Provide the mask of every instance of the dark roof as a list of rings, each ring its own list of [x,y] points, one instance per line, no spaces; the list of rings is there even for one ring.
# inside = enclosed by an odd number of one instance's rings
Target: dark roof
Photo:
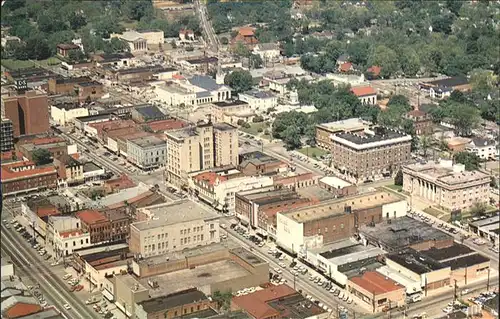
[[[315,304],[310,302],[301,294],[298,293],[293,295],[284,297],[279,299],[268,302],[267,304],[274,309],[279,312],[282,318],[307,318],[312,317],[325,312],[324,310]],[[304,304],[309,304],[311,307],[305,307]]]
[[[98,114],[96,115],[90,115],[86,116],[78,117],[76,119],[82,122],[88,122],[96,120],[105,119],[110,117],[110,114]]]
[[[329,259],[353,253],[364,250],[362,247],[364,247],[364,246],[360,244],[356,244],[350,246],[341,248],[336,250],[323,252],[324,253],[320,253],[321,256],[327,259]]]
[[[80,257],[88,263],[90,263],[98,260],[105,259],[110,257],[114,257],[119,256],[123,254],[123,252],[120,248],[120,250],[116,250],[99,252],[86,255]],[[105,262],[101,264],[105,264],[107,262]]]
[[[451,313],[450,313],[436,319],[464,319],[468,318],[467,314],[462,311],[455,311]]]
[[[213,102],[212,104],[216,105],[218,107],[228,107],[242,105],[248,105],[248,103],[240,100],[228,100],[230,101]]]
[[[207,309],[193,312],[189,314],[178,316],[180,317],[174,317],[177,319],[191,319],[208,318],[212,318],[218,314],[214,309],[210,308]],[[231,317],[226,317],[229,318],[233,318]]]
[[[216,57],[204,57],[202,58],[188,59],[185,61],[191,64],[195,64],[212,63],[216,63],[218,62],[218,58]]]
[[[119,70],[116,72],[123,75],[126,74],[130,74],[146,72],[154,72],[152,73],[161,72],[167,72],[176,71],[176,69],[172,68],[166,68],[160,65],[152,65],[154,66],[149,66],[133,68]]]
[[[74,78],[72,77],[68,78],[62,77],[57,77],[56,79],[56,83],[59,84],[76,83],[89,82],[93,80],[89,77],[78,77]]]
[[[105,54],[101,54],[100,57],[104,60],[101,62],[109,62],[118,61],[122,59],[126,59],[135,57],[131,54],[132,53],[126,52],[122,53]]]
[[[152,313],[156,312],[170,309],[184,305],[207,299],[206,295],[195,288],[190,289],[174,293],[168,295],[150,299],[139,303],[143,308],[146,313]]]
[[[93,162],[87,162],[83,164],[83,169],[84,173],[86,172],[90,172],[102,169],[103,168],[99,166]]]
[[[230,124],[226,123],[214,123],[213,125],[214,129],[221,131],[230,131],[238,129],[234,126]]]
[[[357,133],[349,132],[345,132],[334,134],[334,135],[358,145],[388,140],[405,136],[405,134],[392,129],[380,127],[376,127],[374,130],[375,134],[371,135],[366,135],[368,134],[361,135]]]
[[[153,105],[145,105],[143,106],[135,107],[135,111],[137,112],[146,119],[158,119],[165,118],[166,116],[157,106]]]
[[[427,82],[426,83],[426,84],[430,84],[439,87],[452,87],[464,85],[469,83],[469,80],[465,77],[453,77],[445,79],[444,79]]]
[[[405,250],[392,254],[388,255],[387,258],[406,268],[415,273],[420,275],[447,267],[447,264],[446,266],[432,259],[421,254],[413,249],[405,249]]]
[[[63,102],[55,104],[53,106],[59,109],[69,110],[77,108],[80,108],[81,106],[79,103],[75,102]]]
[[[499,295],[498,293],[491,299],[486,301],[483,306],[486,307],[486,310],[491,309],[497,311],[498,311],[499,307]]]
[[[443,261],[443,265],[450,266],[452,270],[468,267],[488,262],[490,261],[490,259],[482,255],[477,253],[478,254],[474,254],[459,258],[454,259],[444,262]]]
[[[89,86],[102,86],[102,83],[95,81],[90,81],[86,82],[78,82],[76,85],[84,87]]]
[[[473,142],[475,146],[479,147],[484,146],[495,146],[495,140],[486,139],[478,137],[476,137],[472,139],[472,143]]]
[[[439,261],[445,260],[454,257],[456,257],[472,253],[473,251],[469,247],[459,244],[455,244],[445,248],[437,248],[433,247],[429,250],[421,251],[420,253],[433,259]]]

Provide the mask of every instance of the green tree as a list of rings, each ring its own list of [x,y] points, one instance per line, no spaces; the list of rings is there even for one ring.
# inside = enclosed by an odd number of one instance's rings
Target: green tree
[[[471,78],[471,82],[473,89],[481,93],[486,94],[493,92],[493,91],[496,86],[498,82],[498,77],[492,71],[488,70],[481,70],[477,69],[472,72]]]
[[[480,120],[479,111],[475,108],[466,104],[457,103],[453,103],[448,107],[449,111],[451,120],[455,128],[456,133],[461,136],[469,136],[472,134],[472,130],[476,128],[479,124]]]
[[[467,171],[477,170],[479,168],[480,164],[480,158],[475,154],[467,152],[463,151],[465,152],[460,152],[455,154],[454,157],[454,161],[457,163],[464,164]]]
[[[282,135],[282,139],[285,144],[286,149],[289,150],[293,150],[301,147],[302,143],[301,144],[301,139],[300,130],[296,127],[289,127],[280,135]]]
[[[429,136],[427,135],[425,135],[420,138],[420,148],[421,148],[423,152],[423,156],[426,157],[427,157],[427,152],[429,148],[431,145],[431,140]]]
[[[261,68],[263,65],[263,61],[260,55],[254,54],[250,54],[249,59],[250,68],[256,69],[257,68]]]
[[[146,0],[125,0],[122,5],[122,10],[128,19],[139,21],[144,17],[148,15],[152,15],[153,11],[152,1]]]
[[[221,37],[220,40],[221,44],[224,45],[228,45],[229,43],[229,41],[227,37]]]
[[[370,57],[370,65],[377,65],[381,67],[381,71],[380,75],[385,78],[390,76],[396,73],[399,69],[398,56],[395,51],[388,47],[383,45],[378,45],[375,49]]]
[[[75,12],[72,12],[68,19],[71,29],[76,31],[83,27],[87,24],[87,20],[85,16],[83,14]]]
[[[43,165],[48,164],[52,162],[52,158],[51,154],[48,150],[44,149],[35,149],[32,154],[32,158],[35,164],[38,165]]]
[[[70,51],[68,56],[69,60],[76,62],[78,62],[82,61],[86,59],[86,55],[80,50],[74,50]]]
[[[228,311],[230,308],[231,301],[233,296],[231,292],[225,292],[215,291],[212,295],[212,300],[216,302],[219,309],[221,309],[224,311]]]
[[[26,50],[28,59],[39,60],[48,59],[51,55],[51,51],[48,45],[46,40],[44,39],[42,34],[35,34],[26,41],[26,45],[25,50]]]
[[[253,79],[249,71],[243,70],[235,70],[225,76],[224,83],[230,86],[235,93],[241,93],[248,90],[252,88],[253,84]]]
[[[398,170],[398,171],[394,179],[394,184],[400,186],[404,185],[403,184],[403,174],[402,170]]]

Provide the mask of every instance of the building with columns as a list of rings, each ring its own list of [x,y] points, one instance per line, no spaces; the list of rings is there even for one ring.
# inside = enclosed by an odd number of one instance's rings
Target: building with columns
[[[488,202],[489,198],[489,190],[490,176],[480,171],[466,171],[463,164],[453,164],[451,160],[441,160],[441,163],[432,162],[421,164],[417,163],[403,166],[403,190],[411,194],[430,203],[451,211],[456,210],[464,210],[469,208],[474,204],[478,202]]]

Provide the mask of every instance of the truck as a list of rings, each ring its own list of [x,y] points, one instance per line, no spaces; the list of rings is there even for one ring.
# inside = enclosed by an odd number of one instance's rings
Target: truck
[[[414,303],[422,300],[422,293],[413,293],[415,294],[407,295],[406,299],[407,303]]]

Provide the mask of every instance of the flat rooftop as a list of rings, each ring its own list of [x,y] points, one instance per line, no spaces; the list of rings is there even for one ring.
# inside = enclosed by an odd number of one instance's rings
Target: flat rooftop
[[[153,147],[158,146],[162,146],[162,145],[166,146],[166,142],[163,140],[155,136],[150,135],[152,136],[147,136],[139,137],[128,141],[142,148]]]
[[[226,123],[214,123],[213,126],[214,130],[225,131],[231,131],[236,130],[238,129],[234,126],[230,124]]]
[[[181,251],[170,252],[165,254],[144,258],[136,261],[139,264],[155,265],[165,263],[168,256],[168,261],[173,261],[185,259],[187,257],[192,257],[206,254],[218,251],[224,251],[229,249],[227,248],[237,248],[236,242],[228,241],[225,243],[229,247],[227,247],[221,243],[213,243],[206,245],[188,249],[184,249]]]
[[[357,130],[361,130],[371,125],[371,123],[363,120],[360,118],[352,118],[344,120],[320,124],[317,125],[317,127],[323,128],[331,132],[350,131]]]
[[[439,261],[443,261],[447,260],[451,258],[456,258],[461,256],[468,255],[475,253],[473,250],[466,246],[454,242],[454,245],[444,248],[438,248],[432,247],[431,249],[419,252],[433,259]]]
[[[198,134],[196,127],[186,127],[178,130],[172,131],[167,132],[166,135],[175,139],[182,140],[183,140],[190,137],[197,136]]]
[[[402,266],[419,275],[438,270],[448,267],[448,266],[443,264],[436,261],[431,258],[425,256],[417,251],[413,249],[406,249],[393,254],[387,255],[386,259],[389,259]]]
[[[389,192],[375,191],[377,192],[366,193],[346,198],[331,200],[319,203],[319,204],[297,209],[284,214],[286,216],[294,220],[299,223],[303,223],[321,219],[340,214],[344,214],[347,206],[351,206],[351,210],[361,210],[401,201],[403,199],[395,194]]]
[[[344,274],[346,277],[350,278],[361,275],[366,271],[374,271],[384,265],[378,261],[376,257],[365,259],[344,264],[338,267],[338,271]]]
[[[447,166],[443,164],[437,163],[431,161],[424,164],[417,163],[411,164],[404,166],[405,171],[409,170],[413,172],[416,172],[424,176],[428,179],[450,185],[458,185],[469,182],[480,181],[489,180],[489,175],[478,170],[472,171],[454,171],[454,166]]]
[[[493,225],[499,225],[500,221],[500,215],[496,215],[496,216],[491,217],[475,221],[469,224],[471,225],[471,226],[479,228],[488,226]]]
[[[442,263],[443,265],[451,267],[452,270],[469,267],[480,264],[490,262],[490,259],[478,253],[470,255],[449,260]]]
[[[159,227],[197,220],[219,219],[218,215],[206,209],[202,206],[190,200],[181,200],[173,202],[144,208],[143,210],[153,218],[151,220],[133,223],[132,226],[140,230],[154,229],[154,228]]]
[[[342,188],[347,187],[352,185],[352,184],[344,180],[337,177],[331,176],[325,176],[318,181],[321,182],[332,187],[337,188]]]
[[[170,309],[188,304],[194,303],[200,301],[208,299],[205,294],[195,289],[190,289],[188,290],[182,291],[164,296],[146,300],[139,303],[142,307],[145,312],[150,313],[156,312],[160,311],[164,309]]]
[[[152,280],[157,282],[160,288],[156,289],[150,289],[150,296],[153,298],[163,295],[167,293],[172,293],[187,289],[196,287],[201,290],[207,291],[211,284],[226,281],[235,280],[242,277],[250,275],[251,273],[234,262],[229,260],[226,260],[197,266],[193,269],[185,269],[138,280],[144,285],[148,285],[148,280]]]
[[[379,256],[385,254],[385,251],[377,247],[371,246],[366,247],[362,245],[357,246],[352,246],[345,249],[341,249],[339,255],[333,257],[329,257],[323,256],[324,257],[334,264],[339,265],[346,264],[359,261],[368,259]]]
[[[83,171],[86,172],[90,172],[100,170],[103,168],[99,166],[93,162],[87,162],[83,164]]]
[[[216,106],[221,108],[237,106],[247,106],[248,104],[249,103],[239,100],[230,100],[226,101],[216,102],[211,103]]]
[[[376,143],[381,146],[389,143],[393,143],[406,141],[407,142],[411,141],[412,137],[401,132],[387,128],[377,127],[372,130],[366,129],[362,132],[348,132],[336,133],[332,136],[332,140],[350,145],[368,146],[368,144],[372,144]]]
[[[238,193],[238,196],[243,198],[249,201],[259,205],[264,205],[286,201],[296,199],[300,199],[300,196],[295,192],[287,188],[279,189],[268,190],[268,188],[263,188],[261,191],[255,192],[257,190],[251,190],[248,192],[253,192],[248,194],[244,192]]]
[[[309,199],[313,201],[318,201],[320,202],[333,199],[337,197],[332,193],[316,184],[317,185],[313,185],[305,187],[298,188],[296,191],[301,196]]]
[[[375,224],[374,227],[365,225],[360,228],[360,233],[368,238],[371,242],[376,242],[393,250],[396,250],[426,241],[453,239],[451,236],[423,222],[418,221],[406,216],[392,219],[390,224],[386,222]]]

